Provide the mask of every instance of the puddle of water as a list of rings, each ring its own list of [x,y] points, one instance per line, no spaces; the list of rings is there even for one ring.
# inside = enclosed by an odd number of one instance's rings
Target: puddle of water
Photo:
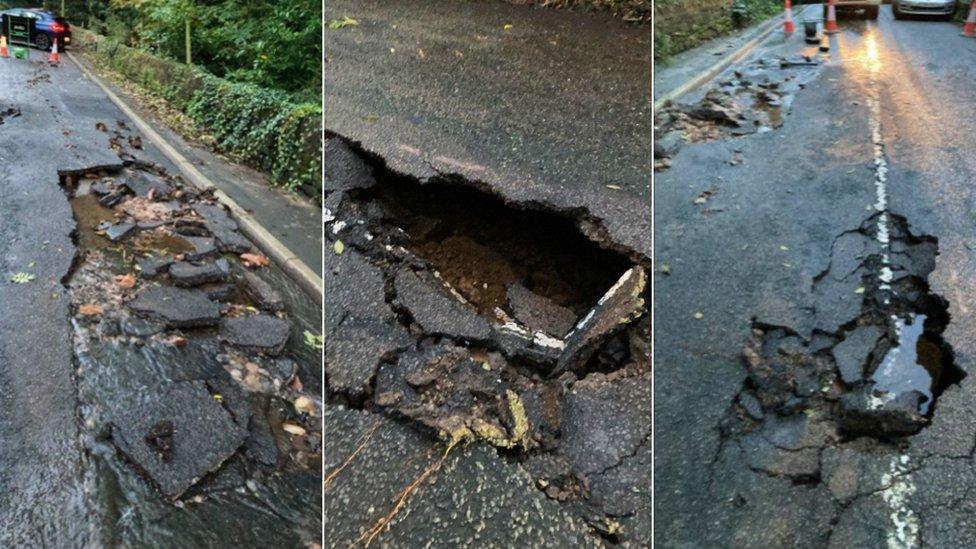
[[[916,390],[927,398],[919,404],[919,410],[922,415],[928,414],[940,381],[945,373],[946,357],[939,340],[926,316],[921,314],[912,314],[905,318],[895,319],[898,345],[890,349],[872,377],[876,390],[898,395]]]
[[[151,232],[142,232],[131,242],[131,247],[136,250],[146,252],[160,252],[173,255],[188,252],[194,249],[192,245],[186,240],[179,236],[164,232],[158,231]]]
[[[115,245],[105,236],[98,234],[97,226],[106,221],[114,221],[116,217],[116,212],[99,204],[97,196],[90,194],[86,194],[70,199],[72,210],[77,223],[79,247],[83,249],[105,249]]]

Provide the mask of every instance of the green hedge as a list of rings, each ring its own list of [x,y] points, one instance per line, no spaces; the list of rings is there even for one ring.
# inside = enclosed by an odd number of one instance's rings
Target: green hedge
[[[156,56],[148,52],[126,46],[86,30],[75,27],[76,47],[97,65],[117,73],[151,93],[164,97],[170,105],[182,111],[213,135],[220,150],[268,174],[273,184],[302,192],[317,200],[321,200],[321,105],[309,103],[295,103],[283,92],[225,80],[199,69]]]
[[[781,12],[783,8],[783,0],[661,0],[654,4],[655,29],[654,44],[654,59],[660,61],[666,61],[671,56],[731,32],[738,26],[751,24]]]

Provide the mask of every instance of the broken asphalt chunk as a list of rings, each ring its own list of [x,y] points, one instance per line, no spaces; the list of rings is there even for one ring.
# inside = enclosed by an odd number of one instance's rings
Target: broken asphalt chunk
[[[105,229],[106,237],[113,242],[119,241],[127,236],[135,229],[135,225],[133,223],[123,222],[121,223],[117,223],[110,226]]]
[[[170,327],[187,328],[217,325],[220,319],[220,310],[218,305],[199,292],[172,287],[158,286],[151,286],[142,291],[134,300],[129,303],[129,307],[133,312],[151,320],[159,321]]]
[[[402,326],[373,320],[353,320],[342,323],[333,334],[325,348],[325,372],[330,386],[335,390],[356,397],[365,394],[374,375],[381,362],[394,358],[395,354],[413,344],[413,340]]]
[[[335,137],[324,140],[325,155],[329,160],[325,165],[324,189],[327,194],[334,191],[345,191],[362,188],[368,188],[376,183],[372,173],[372,169],[363,162],[349,147],[342,139]]]
[[[252,315],[224,319],[220,324],[221,339],[234,347],[248,351],[276,355],[280,353],[287,341],[290,334],[291,325],[288,321],[267,315]]]
[[[556,374],[581,367],[604,341],[646,312],[644,293],[647,277],[642,267],[634,266],[623,274],[614,285],[584,317],[565,338],[565,347],[552,374]]]
[[[436,287],[441,285],[436,279],[424,280],[408,268],[403,268],[396,274],[395,285],[397,295],[396,300],[401,306],[408,310],[416,323],[426,332],[431,335],[440,335],[473,341],[485,341],[489,339],[491,332],[488,322],[473,309],[446,294]]]
[[[919,406],[926,397],[917,391],[909,391],[896,396],[876,391],[869,387],[862,387],[845,394],[841,399],[841,411],[838,423],[842,430],[849,433],[878,437],[903,436],[914,434],[927,424],[927,420],[918,413]]]
[[[507,290],[507,300],[515,318],[530,329],[542,331],[554,337],[561,338],[569,332],[577,319],[575,314],[571,309],[559,305],[547,298],[536,294],[519,283],[512,283]]]
[[[864,366],[883,333],[880,327],[872,325],[864,325],[856,328],[845,335],[845,339],[832,348],[838,370],[844,383],[851,385],[862,380],[864,373]]]
[[[243,274],[244,291],[257,305],[260,309],[271,312],[278,312],[284,310],[284,302],[279,292],[272,287],[272,285],[253,272],[247,271]]]
[[[234,422],[230,415],[208,392],[202,381],[173,383],[150,395],[144,400],[124,407],[111,421],[112,442],[121,454],[152,482],[167,499],[176,500],[192,485],[209,473],[218,469],[244,443],[246,431]]]
[[[218,251],[216,245],[215,239],[211,237],[199,237],[187,236],[183,238],[193,246],[193,250],[184,253],[184,259],[188,261],[199,261],[216,255]]]
[[[218,259],[217,261],[199,264],[184,262],[179,262],[172,264],[169,268],[169,274],[174,283],[179,286],[189,287],[190,286],[198,286],[207,283],[220,282],[226,279],[229,273],[229,265],[226,259]]]

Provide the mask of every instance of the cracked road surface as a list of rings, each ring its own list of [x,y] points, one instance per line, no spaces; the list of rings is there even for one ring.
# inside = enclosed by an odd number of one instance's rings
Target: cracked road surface
[[[583,207],[587,218],[601,222],[616,244],[650,257],[650,92],[650,33],[648,27],[635,27],[608,16],[516,6],[497,0],[467,4],[463,9],[448,1],[359,2],[342,0],[328,4],[325,19],[352,17],[360,24],[326,32],[326,129],[358,143],[367,151],[383,157],[391,169],[424,180],[440,175],[456,176],[480,183],[512,201],[547,205],[576,214]]]
[[[325,488],[326,538],[336,545],[436,546],[646,546],[650,541],[650,319],[648,314],[650,127],[650,32],[606,17],[514,6],[500,1],[468,3],[410,2],[339,2],[328,5],[325,19],[351,17],[359,24],[327,31],[325,180],[326,396]]]
[[[322,310],[273,266],[245,270],[240,254],[256,251],[224,210],[206,195],[171,175],[177,172],[154,148],[139,146],[124,115],[69,62],[49,67],[42,52],[32,51],[30,60],[0,59],[0,304],[0,543],[4,547],[194,546],[304,546],[318,538],[321,527],[318,400],[321,354],[302,343],[303,330],[318,330]]]
[[[973,117],[976,42],[960,37],[958,25],[937,21],[895,21],[885,5],[877,22],[843,18],[818,76],[799,92],[779,129],[685,145],[655,179],[655,247],[658,264],[667,263],[671,274],[656,272],[655,378],[655,542],[662,547],[964,547],[974,538],[972,487],[976,486],[974,463],[976,378],[957,378],[941,393],[917,434],[876,438],[908,406],[891,413],[887,402],[866,403],[869,429],[853,432],[832,411],[851,412],[849,397],[864,383],[858,366],[877,365],[901,320],[896,304],[925,294],[946,307],[950,319],[941,334],[953,366],[969,374],[976,370],[976,321],[972,315],[976,265],[973,225],[976,146]],[[832,371],[814,378],[762,376],[764,361],[743,351],[757,325],[765,336],[778,329],[784,338],[777,361],[810,352],[809,372],[824,358]],[[819,55],[798,36],[756,54],[760,56]],[[869,345],[844,379],[832,367],[856,355],[857,339],[875,329],[888,336],[868,336]],[[920,255],[909,254],[888,230],[903,220]],[[844,242],[864,224],[859,251],[843,257]],[[763,400],[763,387],[773,387],[785,381],[783,401]],[[925,247],[937,246],[934,264],[924,265]],[[918,287],[899,286],[900,280],[914,280]],[[836,274],[864,271],[852,278]]]

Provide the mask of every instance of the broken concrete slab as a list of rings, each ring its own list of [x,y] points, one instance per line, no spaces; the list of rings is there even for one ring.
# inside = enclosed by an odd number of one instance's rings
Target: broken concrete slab
[[[646,312],[644,299],[647,277],[643,267],[635,266],[624,273],[613,286],[601,298],[596,306],[585,315],[565,338],[566,345],[553,374],[575,369],[583,366],[600,344]]]
[[[257,305],[260,309],[271,312],[278,312],[284,310],[284,302],[279,292],[272,287],[273,286],[255,273],[250,271],[245,271],[242,277],[244,291]]]
[[[276,355],[280,353],[287,341],[291,330],[291,322],[272,316],[260,314],[256,315],[243,316],[223,319],[220,324],[220,336],[222,340],[233,346],[246,351]]]
[[[576,314],[570,309],[559,305],[548,299],[533,292],[520,283],[509,284],[507,291],[507,299],[515,319],[531,329],[542,331],[554,337],[561,338],[567,334],[572,328],[577,319]]]
[[[178,262],[171,265],[168,272],[175,285],[184,287],[197,286],[208,283],[221,282],[227,279],[229,272],[229,265],[226,259],[219,259],[214,262],[201,263]]]
[[[237,425],[226,411],[207,390],[203,382],[178,382],[140,397],[111,419],[112,442],[121,453],[155,485],[166,498],[176,500],[203,476],[216,470],[245,442],[246,430]]]
[[[845,334],[845,339],[833,347],[832,351],[843,382],[849,385],[856,383],[862,380],[864,376],[864,367],[868,359],[884,332],[881,327],[873,325],[862,325]]]
[[[491,332],[488,322],[475,311],[448,295],[437,287],[440,283],[433,278],[426,280],[422,279],[410,269],[404,268],[397,273],[395,281],[396,302],[410,313],[416,323],[426,332],[432,335],[439,335],[473,341],[485,341],[489,339]]]
[[[216,326],[220,319],[220,307],[201,293],[178,288],[161,286],[150,286],[139,293],[136,298],[128,303],[129,308],[136,313],[151,320],[159,321],[170,327],[187,328],[210,326]]]
[[[492,325],[491,340],[506,356],[522,358],[545,365],[554,365],[565,348],[565,342],[559,339],[551,337],[542,332],[532,332],[513,322],[508,322],[504,324]]]

